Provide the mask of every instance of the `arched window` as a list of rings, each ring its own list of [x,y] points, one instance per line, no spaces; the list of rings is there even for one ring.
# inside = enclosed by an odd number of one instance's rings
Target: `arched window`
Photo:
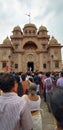
[[[31,30],[29,30],[29,34],[31,34]]]
[[[16,70],[18,68],[18,64],[16,62],[15,67]]]
[[[18,47],[18,44],[15,44],[15,49],[19,48]]]
[[[6,66],[6,62],[3,62],[2,64],[2,68],[5,68]]]
[[[46,45],[44,44],[42,44],[42,48],[45,49],[46,47]]]
[[[46,69],[46,63],[44,63],[43,66],[44,69]]]
[[[30,41],[26,43],[23,47],[23,49],[27,50],[30,49],[36,50],[37,49],[37,45],[34,43]]]
[[[27,30],[25,30],[25,34],[27,34]]]

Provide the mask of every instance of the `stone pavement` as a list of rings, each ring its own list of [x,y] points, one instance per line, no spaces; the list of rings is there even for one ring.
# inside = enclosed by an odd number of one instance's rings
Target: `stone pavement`
[[[46,102],[44,102],[43,96],[42,99],[41,108],[43,109],[42,118],[42,127],[43,125],[42,130],[56,130],[56,126],[54,118],[51,112],[48,112],[48,110]]]

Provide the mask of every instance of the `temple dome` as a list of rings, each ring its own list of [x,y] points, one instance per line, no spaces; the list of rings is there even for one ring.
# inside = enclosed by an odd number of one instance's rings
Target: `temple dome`
[[[51,41],[50,39],[49,44],[58,44],[58,42],[52,35]]]
[[[30,24],[25,24],[23,29],[32,27],[33,28],[37,29],[35,25],[36,24],[28,23]]]
[[[47,28],[46,27],[41,25],[39,28],[39,31],[47,31]]]
[[[21,33],[21,29],[20,26],[15,26],[17,27],[14,27],[13,31],[20,31]]]
[[[6,37],[6,39],[4,39],[3,44],[8,45],[12,44],[11,43],[10,39],[8,38],[10,37]]]

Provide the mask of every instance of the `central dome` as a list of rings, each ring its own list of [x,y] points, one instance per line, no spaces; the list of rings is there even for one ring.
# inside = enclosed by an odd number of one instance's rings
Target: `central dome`
[[[33,28],[37,29],[35,25],[36,24],[29,23],[27,24],[25,24],[23,29],[32,27]]]

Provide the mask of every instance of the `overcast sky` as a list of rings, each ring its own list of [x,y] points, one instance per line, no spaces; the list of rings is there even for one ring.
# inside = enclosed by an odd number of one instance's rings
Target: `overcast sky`
[[[63,45],[63,0],[0,0],[0,43],[4,42],[2,41],[8,36],[9,38],[12,33],[13,28],[18,25],[22,28],[21,29],[23,28],[26,23],[29,23],[29,17],[25,14],[31,14],[31,23],[35,24],[38,29],[41,25],[42,25],[46,26],[48,31],[49,31],[48,33],[51,37],[54,36],[58,41],[60,43]]]

